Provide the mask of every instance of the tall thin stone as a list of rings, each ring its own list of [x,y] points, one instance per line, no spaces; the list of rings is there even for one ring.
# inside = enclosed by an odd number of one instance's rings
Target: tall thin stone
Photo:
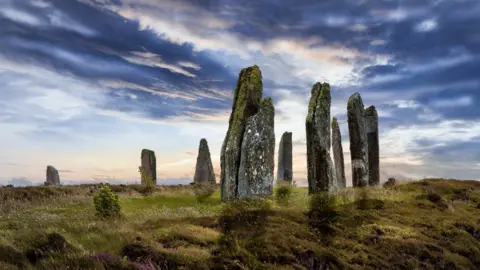
[[[378,116],[376,108],[372,105],[365,110],[365,120],[367,137],[368,145],[368,153],[369,175],[369,186],[379,185],[380,181],[380,174],[379,165],[380,161],[379,156],[379,143],[378,120]]]
[[[277,178],[277,182],[281,181],[285,181],[291,183],[293,178],[292,163],[292,132],[284,132],[281,138],[279,145],[278,161]]]
[[[209,149],[208,144],[206,139],[202,138],[200,141],[195,172],[194,179],[194,183],[199,184],[215,184],[216,180],[212,163]]]
[[[147,177],[148,177],[152,180],[155,185],[156,183],[157,176],[156,173],[156,161],[155,152],[151,150],[147,149],[143,149],[141,152],[141,166],[143,170]],[[146,184],[147,183],[143,183],[143,177],[142,179],[142,184]]]
[[[359,93],[355,93],[349,98],[347,107],[348,123],[350,143],[352,174],[352,183],[354,187],[363,187],[368,185],[369,177],[368,152],[368,143],[366,135],[365,118],[364,104]]]
[[[345,170],[344,163],[344,159],[341,134],[337,119],[334,117],[332,121],[332,147],[334,159],[335,167],[337,182],[337,187],[341,188],[345,188],[346,186]]]
[[[229,126],[221,150],[221,181],[221,197],[222,201],[229,201],[233,200],[237,197],[238,177],[238,172],[241,155],[241,147],[245,128],[248,118],[252,116],[258,112],[263,90],[262,75],[259,67],[255,65],[241,70],[234,94],[232,109],[229,121]]]
[[[317,82],[313,87],[311,93],[312,95],[309,104],[308,113],[306,119],[307,156],[307,174],[309,189],[309,194],[335,190],[336,186],[336,179],[334,167],[330,154],[331,139],[330,132],[330,111],[331,103],[330,86],[327,82],[322,84]]]
[[[47,185],[51,185],[55,186],[60,185],[60,179],[59,174],[57,169],[50,165],[48,165],[46,169],[46,182],[43,184]]]
[[[258,113],[248,119],[246,125],[241,148],[241,158],[238,175],[237,199],[241,199],[261,196],[262,197],[273,194],[274,168],[275,134],[274,131],[274,107],[271,98],[266,98],[261,101],[260,109]]]

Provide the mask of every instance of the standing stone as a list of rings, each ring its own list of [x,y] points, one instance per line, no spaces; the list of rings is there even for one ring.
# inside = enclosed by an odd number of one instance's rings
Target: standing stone
[[[342,148],[341,134],[337,119],[334,116],[332,123],[332,147],[334,159],[335,168],[337,181],[337,187],[342,188],[346,188],[346,183],[344,163],[343,146]]]
[[[55,186],[60,185],[60,180],[58,170],[52,166],[48,165],[46,169],[46,182],[43,184],[47,186],[51,185]]]
[[[262,75],[259,67],[255,65],[241,70],[234,94],[232,109],[229,121],[229,126],[222,146],[220,163],[221,167],[221,197],[222,201],[230,201],[239,198],[239,190],[251,185],[245,182],[239,183],[239,170],[242,158],[242,143],[244,139],[248,141],[244,147],[245,149],[254,148],[260,151],[256,148],[258,143],[247,135],[243,134],[248,123],[250,130],[256,129],[260,137],[260,132],[266,133],[259,138],[263,140],[268,138],[267,137],[269,127],[258,128],[258,123],[271,124],[273,129],[273,121],[269,121],[270,114],[269,109],[273,110],[273,104],[270,108],[271,101],[265,100],[261,101],[263,88],[262,79]],[[268,188],[259,188],[253,187],[251,191],[240,190],[241,196],[248,196],[258,194],[264,194],[263,190]],[[259,180],[264,181],[268,174],[268,169],[270,165],[257,163],[256,165],[257,173],[261,170],[265,173]],[[246,174],[253,173],[249,157],[244,157],[243,166]],[[249,119],[258,113],[262,107],[263,113],[253,119]],[[265,150],[261,150],[269,155],[269,145],[265,145]],[[251,177],[242,175],[242,179],[250,181]],[[270,160],[270,156],[263,156],[265,163]],[[268,144],[267,141],[262,143]],[[260,168],[263,164],[264,168]]]
[[[368,144],[366,136],[365,119],[364,120],[365,115],[364,106],[362,99],[359,93],[355,93],[349,98],[347,108],[350,145],[352,173],[352,183],[354,187],[363,187],[368,185],[369,177],[368,154]]]
[[[209,149],[208,144],[206,139],[202,138],[200,141],[195,172],[194,179],[194,183],[199,184],[216,184],[216,181],[212,163]]]
[[[275,144],[274,121],[274,108],[271,98],[266,98],[261,101],[260,109],[258,113],[248,119],[243,137],[241,149],[241,159],[239,169],[237,195],[239,199],[271,195],[273,191],[274,171],[274,158]]]
[[[145,149],[144,148],[141,152],[141,166],[143,170],[147,177],[148,177],[152,180],[155,185],[157,177],[156,173],[156,161],[155,152],[151,150]],[[147,184],[143,182],[143,177],[142,179],[142,184]]]
[[[307,154],[307,169],[309,190],[309,194],[330,191],[336,189],[336,178],[333,163],[330,154],[331,139],[330,132],[330,111],[331,103],[330,86],[327,82],[322,84],[317,82],[313,87],[311,93],[312,95],[309,104],[308,112],[306,120]]]
[[[379,156],[379,148],[378,115],[375,106],[372,105],[365,110],[365,121],[367,137],[368,145],[368,153],[369,175],[369,186],[380,185]]]
[[[285,132],[282,136],[279,145],[278,161],[277,178],[277,182],[282,181],[286,181],[291,183],[293,178],[292,163],[292,132]]]

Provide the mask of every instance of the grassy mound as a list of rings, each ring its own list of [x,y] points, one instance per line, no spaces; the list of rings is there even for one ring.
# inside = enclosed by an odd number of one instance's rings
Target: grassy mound
[[[218,192],[199,200],[193,186],[169,187],[157,187],[150,196],[135,190],[136,186],[111,186],[112,191],[117,192],[123,213],[121,219],[100,219],[96,217],[92,197],[93,185],[56,187],[2,188],[0,194],[3,203],[0,207],[0,269],[283,269],[480,269],[480,182],[427,179],[420,181],[407,183],[387,188],[377,187],[362,189],[346,188],[335,193],[307,196],[306,188],[291,188],[288,204],[276,197],[227,203],[221,203]]]

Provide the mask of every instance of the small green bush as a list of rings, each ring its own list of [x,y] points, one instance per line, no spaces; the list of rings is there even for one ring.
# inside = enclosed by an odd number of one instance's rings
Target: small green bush
[[[119,204],[118,197],[115,193],[113,193],[108,185],[102,185],[99,190],[95,193],[93,198],[96,211],[96,215],[103,218],[114,217],[119,217],[121,209]]]
[[[293,191],[292,190],[292,186],[287,182],[283,181],[279,183],[280,186],[276,189],[276,193],[275,193],[277,201],[282,204],[288,204],[289,201],[291,197]]]

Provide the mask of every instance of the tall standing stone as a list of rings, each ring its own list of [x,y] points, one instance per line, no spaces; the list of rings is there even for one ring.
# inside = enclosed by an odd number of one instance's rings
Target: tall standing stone
[[[366,130],[368,145],[368,153],[369,175],[369,186],[379,185],[380,181],[379,158],[379,143],[378,120],[378,115],[375,106],[372,105],[365,110],[365,120]]]
[[[368,185],[369,177],[368,152],[368,143],[366,135],[365,118],[364,104],[359,93],[355,93],[349,98],[347,107],[348,123],[350,143],[352,174],[352,183],[354,187],[363,187]]]
[[[46,169],[46,181],[44,184],[49,186],[50,185],[51,185],[55,186],[60,185],[60,180],[58,170],[52,166],[48,165]]]
[[[336,186],[336,178],[333,163],[330,154],[331,139],[330,132],[330,111],[331,103],[330,86],[327,82],[322,84],[317,82],[313,87],[311,91],[311,95],[306,122],[307,154],[307,167],[309,194],[335,190]]]
[[[153,182],[155,185],[156,183],[157,176],[156,173],[156,161],[155,152],[151,150],[145,149],[144,148],[141,152],[141,166],[145,175],[146,176],[150,178]],[[143,183],[143,176],[142,178],[142,184],[146,184],[147,183]]]
[[[247,149],[256,147],[257,142],[245,134],[246,126],[248,123],[250,130],[258,129],[259,137],[267,143],[268,139],[267,135],[260,136],[261,131],[268,135],[269,127],[258,127],[258,123],[263,123],[271,126],[273,131],[273,121],[269,120],[270,114],[269,109],[273,110],[273,104],[270,108],[271,101],[265,100],[261,101],[263,88],[261,71],[258,66],[254,66],[242,69],[240,73],[234,95],[232,110],[229,121],[229,126],[222,146],[220,163],[221,167],[221,197],[222,201],[230,201],[239,198],[239,190],[252,185],[243,182],[239,183],[239,171],[242,160],[242,144],[244,140],[251,140],[243,147]],[[245,173],[249,174],[252,167],[248,158],[245,157],[243,163]],[[248,196],[261,192],[257,190],[245,191],[240,190],[241,196]],[[271,166],[264,164],[256,163],[257,175],[262,166]],[[259,112],[263,107],[263,113],[253,119],[250,119]],[[262,177],[254,178],[260,182],[266,180]],[[242,179],[251,179],[250,176],[241,175]],[[263,156],[264,160],[269,161],[270,157]],[[269,154],[270,152],[266,150],[261,150]],[[269,150],[269,145],[264,147]]]
[[[195,172],[194,179],[194,183],[199,184],[216,184],[216,181],[212,163],[209,149],[208,144],[206,139],[202,138],[200,141]]]
[[[292,163],[292,132],[284,132],[281,138],[279,145],[278,162],[277,177],[277,181],[285,181],[291,183],[293,178]]]
[[[274,108],[271,98],[266,98],[261,101],[260,109],[258,113],[248,119],[246,125],[241,148],[241,157],[238,175],[238,179],[237,198],[241,199],[254,197],[271,195],[273,191],[275,138],[274,127]]]
[[[334,160],[336,176],[337,180],[337,187],[341,188],[345,188],[346,186],[345,170],[344,163],[344,159],[341,134],[337,119],[334,117],[332,121],[332,148]]]

